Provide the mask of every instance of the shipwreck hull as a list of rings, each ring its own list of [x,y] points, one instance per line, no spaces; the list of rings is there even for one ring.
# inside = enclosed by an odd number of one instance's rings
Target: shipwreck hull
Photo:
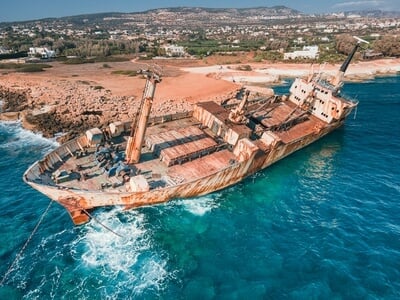
[[[190,112],[150,118],[151,108],[156,86],[162,80],[158,72],[143,70],[146,82],[141,103],[132,122],[124,123],[117,121],[104,128],[92,128],[83,135],[59,147],[31,166],[24,174],[24,181],[66,208],[75,224],[82,224],[90,220],[90,209],[107,206],[121,206],[126,209],[166,202],[172,199],[193,197],[208,194],[235,184],[312,143],[341,126],[359,102],[342,97],[340,91],[343,84],[343,76],[354,54],[362,40],[358,38],[358,42],[332,82],[323,81],[320,73],[312,73],[306,78],[295,78],[288,95],[249,100],[249,91],[245,92],[239,103],[225,105],[210,101],[198,102]]]
[[[74,224],[79,225],[88,222],[90,218],[89,211],[97,207],[116,206],[121,206],[127,209],[162,203],[173,199],[194,197],[208,194],[226,188],[239,182],[251,175],[269,166],[294,152],[299,150],[314,142],[343,124],[343,122],[337,122],[287,144],[281,143],[270,149],[264,150],[257,148],[253,155],[246,160],[240,162],[236,161],[224,169],[202,178],[193,181],[181,183],[173,186],[141,192],[127,192],[96,190],[86,190],[53,186],[43,182],[43,173],[54,168],[67,157],[87,146],[85,137],[80,137],[65,144],[50,153],[30,167],[24,175],[24,180],[34,188],[60,204],[69,212]]]

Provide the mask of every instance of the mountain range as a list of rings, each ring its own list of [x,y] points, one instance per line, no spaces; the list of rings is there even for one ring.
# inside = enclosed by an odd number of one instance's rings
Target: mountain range
[[[178,18],[188,16],[193,20],[199,19],[200,20],[216,18],[225,18],[228,20],[235,20],[239,21],[244,18],[262,18],[266,20],[283,18],[284,19],[297,18],[320,17],[328,16],[332,14],[318,15],[309,15],[294,9],[284,6],[274,6],[272,7],[235,8],[216,8],[194,7],[175,7],[154,9],[141,12],[124,13],[118,12],[112,12],[88,14],[63,17],[59,18],[50,18],[42,19],[39,21],[53,21],[57,20],[65,22],[80,23],[84,20],[86,24],[103,22],[105,20],[123,20],[135,18],[140,18],[144,16],[162,16],[175,14]],[[358,15],[362,17],[372,17],[376,18],[395,17],[400,17],[400,12],[393,12],[378,10],[366,11],[348,11],[341,14],[345,17],[351,15]],[[31,21],[11,22],[7,22],[6,24],[28,23],[38,21],[40,20],[30,20]]]

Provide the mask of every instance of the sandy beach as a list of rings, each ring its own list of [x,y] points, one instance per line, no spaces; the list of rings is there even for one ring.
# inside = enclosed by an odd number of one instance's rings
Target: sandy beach
[[[128,121],[132,119],[141,98],[145,80],[142,76],[131,76],[116,74],[115,71],[134,71],[146,68],[154,63],[160,66],[163,74],[162,81],[157,87],[153,107],[152,114],[157,115],[190,110],[193,103],[206,100],[221,101],[233,98],[242,87],[250,89],[253,95],[273,93],[269,86],[280,82],[282,78],[304,76],[312,72],[322,72],[332,77],[341,65],[326,64],[321,66],[306,64],[284,63],[258,63],[222,64],[217,60],[208,59],[206,63],[201,60],[168,60],[150,61],[145,64],[137,61],[108,63],[99,63],[79,65],[67,65],[57,62],[51,62],[52,67],[41,73],[19,73],[3,71],[0,76],[0,98],[4,99],[0,119],[5,120],[22,119],[25,128],[42,132],[44,136],[51,137],[60,132],[69,132],[66,139],[90,127],[103,126],[114,120]],[[376,76],[400,73],[400,59],[382,59],[351,64],[346,74],[346,80],[360,80],[371,79]]]

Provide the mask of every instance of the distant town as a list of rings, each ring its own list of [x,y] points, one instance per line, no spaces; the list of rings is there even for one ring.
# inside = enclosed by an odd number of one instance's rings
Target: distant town
[[[159,9],[136,13],[109,13],[85,15],[18,22],[0,23],[0,59],[20,59],[27,61],[54,59],[73,60],[77,61],[97,57],[111,57],[131,55],[142,59],[161,58],[200,58],[215,54],[234,54],[238,52],[254,52],[254,61],[271,60],[281,60],[306,61],[312,60],[334,62],[339,61],[351,50],[352,36],[356,35],[369,42],[358,59],[370,59],[400,56],[400,13],[376,11],[348,12],[319,15],[310,15],[282,6],[268,8],[264,7],[243,9],[169,8]]]

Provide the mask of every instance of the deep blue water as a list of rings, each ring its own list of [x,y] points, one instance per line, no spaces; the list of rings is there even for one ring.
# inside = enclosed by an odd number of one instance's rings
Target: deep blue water
[[[97,210],[95,216],[123,237],[117,236],[93,221],[84,226],[74,228],[67,213],[54,202],[39,228],[0,288],[0,299],[274,299],[400,299],[400,76],[381,78],[365,83],[345,84],[344,92],[360,101],[356,119],[350,118],[343,128],[235,186],[211,195],[195,199],[174,201],[168,204],[126,211],[117,208]],[[55,147],[55,143],[23,130],[18,123],[0,123],[0,275],[2,279],[48,205],[49,199],[24,184],[21,178],[26,168],[45,153]],[[281,92],[288,87],[276,88]]]

